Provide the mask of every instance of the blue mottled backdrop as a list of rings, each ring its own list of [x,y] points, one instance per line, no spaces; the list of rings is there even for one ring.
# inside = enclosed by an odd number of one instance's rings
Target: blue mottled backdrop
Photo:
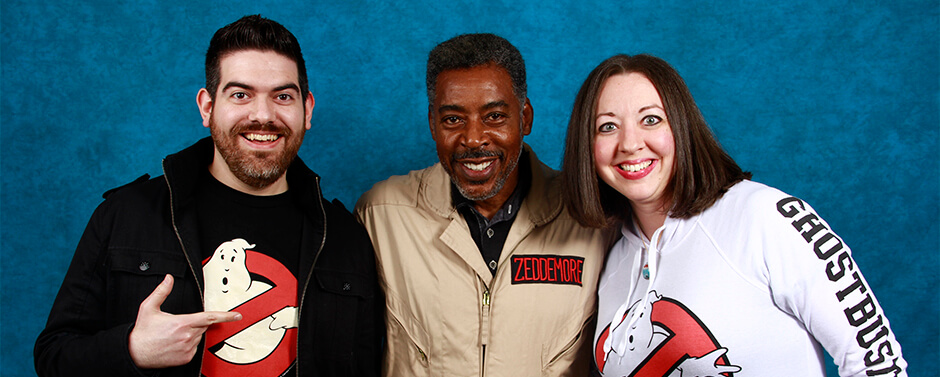
[[[535,110],[535,128],[526,139],[551,166],[560,166],[564,130],[576,90],[591,68],[612,54],[648,52],[663,57],[680,71],[723,145],[757,179],[810,202],[854,250],[854,256],[888,315],[914,376],[936,375],[938,359],[938,257],[940,253],[938,165],[940,27],[937,1],[741,1],[584,1],[558,2],[490,1],[485,6],[474,2],[408,1],[270,3],[255,1],[206,2],[202,1],[1,1],[2,22],[2,202],[0,314],[3,376],[34,375],[31,351],[86,222],[105,191],[147,173],[159,176],[161,159],[209,133],[202,127],[194,98],[204,82],[203,55],[213,31],[245,14],[260,13],[284,24],[297,35],[307,58],[311,87],[316,99],[312,129],[299,153],[323,178],[325,194],[351,205],[374,182],[429,165],[437,160],[427,127],[424,67],[427,52],[438,42],[464,32],[495,32],[516,43],[527,60],[531,101]]]

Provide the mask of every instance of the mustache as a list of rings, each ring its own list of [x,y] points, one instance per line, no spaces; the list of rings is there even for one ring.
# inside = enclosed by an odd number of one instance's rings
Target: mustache
[[[293,131],[288,127],[278,125],[272,122],[262,123],[254,121],[244,122],[236,124],[231,130],[229,134],[237,135],[242,133],[256,131],[254,132],[272,132],[280,134],[284,136],[291,136]]]
[[[452,160],[473,159],[491,157],[503,158],[504,154],[499,151],[477,150],[468,151],[457,153],[452,153]]]

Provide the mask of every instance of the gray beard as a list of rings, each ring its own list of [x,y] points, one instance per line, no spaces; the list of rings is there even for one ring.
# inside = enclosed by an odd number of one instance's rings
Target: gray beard
[[[464,198],[474,201],[481,201],[489,199],[497,195],[502,189],[507,179],[516,169],[521,158],[522,153],[520,152],[515,159],[507,161],[510,163],[505,175],[498,177],[493,189],[489,192],[484,193],[478,196],[472,196],[471,193],[467,192],[465,188],[459,185],[452,172],[450,171],[451,167],[448,166],[445,170],[447,170],[453,184]],[[459,159],[455,155],[454,160]]]

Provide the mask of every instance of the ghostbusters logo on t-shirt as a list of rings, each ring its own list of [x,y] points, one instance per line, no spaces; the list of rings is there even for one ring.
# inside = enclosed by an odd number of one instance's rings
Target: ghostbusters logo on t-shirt
[[[623,323],[613,324],[614,329],[623,325],[623,330],[615,336],[626,343],[621,355],[613,349],[605,353],[605,344],[611,336],[611,323],[607,326],[599,336],[595,345],[595,361],[599,371],[604,372],[607,364],[614,363],[637,366],[627,375],[640,377],[681,376],[732,376],[732,372],[739,372],[741,368],[730,363],[726,354],[729,350],[721,347],[704,324],[691,312],[679,302],[659,295],[656,291],[651,291],[647,300],[636,301],[619,321]],[[628,323],[635,315],[636,321]]]
[[[203,264],[205,287],[205,310],[210,311],[238,311],[244,318],[239,321],[213,325],[206,331],[206,349],[203,362],[203,374],[209,377],[231,375],[279,376],[292,365],[296,356],[297,306],[297,281],[287,268],[269,256],[250,250],[257,246],[239,238],[222,243]],[[263,277],[266,281],[251,276]]]

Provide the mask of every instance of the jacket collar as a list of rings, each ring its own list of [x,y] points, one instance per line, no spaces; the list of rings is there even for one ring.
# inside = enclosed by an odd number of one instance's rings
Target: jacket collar
[[[530,163],[531,185],[528,192],[525,196],[520,212],[526,212],[528,219],[536,226],[544,225],[559,215],[563,206],[561,199],[559,181],[551,179],[559,173],[540,162],[536,155],[529,145],[524,143],[523,148],[527,153]],[[424,201],[426,206],[442,217],[454,217],[459,216],[452,200],[451,193],[452,187],[450,178],[439,161],[429,169],[425,178],[421,180],[420,199]]]

